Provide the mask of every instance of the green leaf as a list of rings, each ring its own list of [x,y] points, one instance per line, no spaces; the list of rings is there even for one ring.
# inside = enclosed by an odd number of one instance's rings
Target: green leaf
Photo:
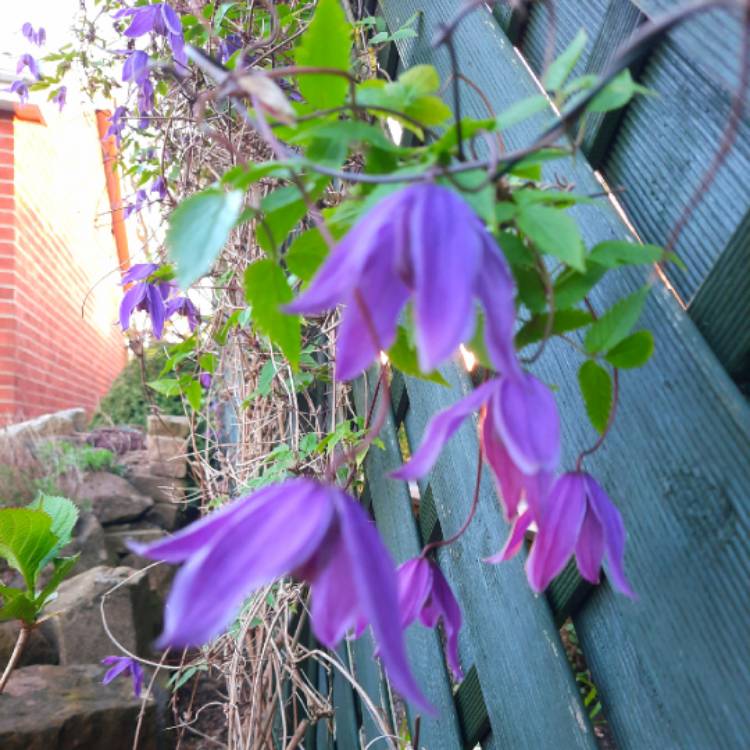
[[[550,65],[544,75],[542,81],[544,88],[548,91],[556,91],[561,88],[570,75],[584,50],[588,39],[586,32],[582,29],[580,29],[574,39],[568,46]]]
[[[301,348],[301,326],[299,316],[285,314],[279,310],[279,306],[291,302],[293,295],[283,271],[274,261],[268,259],[255,262],[246,269],[244,281],[245,293],[247,302],[252,305],[252,316],[257,328],[268,336],[272,342],[278,345],[294,369],[298,368]]]
[[[587,325],[592,321],[592,315],[586,311],[577,309],[560,310],[555,313],[552,323],[551,336],[578,329]],[[515,336],[516,347],[520,349],[543,338],[547,326],[548,314],[534,315],[521,329]]]
[[[38,497],[26,507],[35,510],[42,510],[52,518],[51,532],[57,537],[57,545],[42,563],[41,568],[61,549],[70,543],[75,525],[78,519],[79,512],[77,506],[68,498],[57,496],[51,496],[40,493]]]
[[[27,623],[33,623],[36,619],[39,609],[36,605],[32,595],[25,591],[0,584],[0,595],[3,599],[3,605],[0,609],[0,622],[4,621],[21,620]]]
[[[607,425],[612,407],[612,383],[609,373],[593,360],[586,360],[578,371],[578,379],[580,388],[584,401],[587,413],[592,424],[599,433],[603,432]]]
[[[584,340],[586,351],[592,354],[610,350],[618,344],[628,335],[639,318],[649,292],[650,287],[647,285],[632,294],[620,300],[608,310],[591,326]]]
[[[37,608],[40,612],[45,605],[52,594],[56,591],[60,584],[68,574],[72,570],[79,558],[80,553],[69,557],[55,559],[53,562],[54,567],[52,575],[49,580],[35,600]]]
[[[650,244],[638,244],[626,241],[611,240],[599,243],[592,250],[589,256],[589,260],[610,269],[631,264],[643,264],[656,263],[664,257],[664,250],[658,246]]]
[[[642,367],[650,358],[654,349],[654,341],[653,334],[649,331],[644,330],[633,333],[607,352],[605,358],[609,363],[618,368],[626,369]]]
[[[548,206],[532,204],[519,206],[519,215],[516,220],[519,229],[533,241],[540,251],[558,258],[571,267],[582,272],[585,271],[585,248],[578,228],[574,220],[562,211]]]
[[[149,381],[146,385],[156,392],[169,397],[180,395],[180,386],[178,380],[169,378],[171,379],[162,379],[153,381]]]
[[[319,0],[312,20],[302,36],[300,42],[295,51],[295,61],[298,66],[335,68],[344,71],[349,71],[352,42],[351,28],[339,0]],[[311,74],[299,76],[299,89],[309,104],[318,109],[326,109],[340,106],[346,100],[348,84],[344,77],[330,75]]]
[[[196,412],[200,410],[202,402],[202,386],[198,380],[192,380],[183,388],[183,393],[192,409]]]
[[[408,98],[416,98],[434,93],[438,91],[440,86],[440,80],[439,75],[435,67],[430,65],[423,64],[410,67],[400,74],[398,80],[399,85],[404,88]]]
[[[175,262],[177,279],[183,289],[188,287],[195,281],[208,272],[227,241],[230,232],[240,215],[243,202],[243,193],[239,191],[225,192],[214,188],[191,196],[180,203],[170,216],[166,239],[171,259]]]
[[[57,546],[58,540],[51,530],[52,524],[52,517],[43,511],[26,508],[0,508],[0,556],[5,558],[12,567],[21,573],[29,591],[34,592],[37,576],[45,560]]]
[[[646,94],[650,93],[646,88],[634,82],[630,71],[626,68],[619,74],[601,91],[597,94],[587,107],[587,111],[602,113],[621,108],[629,102],[631,98],[637,94]]]
[[[329,250],[326,242],[317,228],[312,228],[298,235],[290,246],[285,256],[286,264],[290,272],[306,282],[310,281],[327,256]]]
[[[396,340],[388,352],[389,359],[394,366],[405,374],[425,380],[447,386],[449,384],[437,370],[431,373],[424,373],[419,369],[417,352],[416,348],[411,344],[407,330],[402,326],[398,326]]]
[[[572,269],[567,269],[557,277],[555,284],[555,307],[559,310],[575,306],[583,299],[605,274],[608,269],[597,264],[589,263],[585,273],[580,273]]]
[[[548,99],[545,96],[538,94],[516,102],[503,112],[496,117],[496,127],[500,130],[505,130],[541,112],[551,112]]]

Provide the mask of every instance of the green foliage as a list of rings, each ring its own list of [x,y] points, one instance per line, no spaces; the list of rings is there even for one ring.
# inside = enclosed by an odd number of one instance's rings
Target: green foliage
[[[177,279],[182,287],[186,288],[209,271],[213,263],[226,242],[231,230],[239,218],[243,202],[243,194],[239,191],[226,191],[215,189],[210,189],[194,195],[181,202],[171,215],[166,239],[170,255],[176,266]]]
[[[295,51],[295,58],[297,66],[334,68],[345,72],[349,72],[352,41],[352,32],[341,4],[340,0],[319,0],[312,20]],[[299,77],[299,85],[302,94],[311,106],[321,109],[333,108],[342,105],[347,95],[348,83],[344,77],[332,75],[304,75]]]
[[[585,347],[588,352],[593,354],[608,351],[621,342],[630,332],[639,318],[649,292],[650,287],[647,285],[617,302],[598,319],[590,328],[584,340]]]
[[[533,204],[520,205],[516,222],[520,230],[533,241],[542,252],[558,258],[571,267],[581,272],[585,272],[585,248],[575,221],[561,210],[548,206]]]
[[[645,365],[652,355],[654,348],[654,341],[653,334],[649,331],[639,331],[632,334],[608,351],[604,358],[613,366],[624,369],[637,368]]]
[[[170,415],[180,415],[184,413],[178,391],[174,393],[153,392],[147,396],[141,370],[141,360],[132,360],[115,380],[107,394],[102,398],[92,420],[91,426],[126,425],[145,427],[147,416],[150,412],[150,397],[154,404],[162,413]],[[145,382],[156,380],[167,362],[167,355],[163,348],[155,347],[145,352],[143,363]]]
[[[550,64],[545,73],[542,82],[546,90],[551,91],[556,91],[562,87],[569,77],[585,48],[588,40],[586,32],[582,29],[580,29],[573,40],[563,52]]]
[[[607,425],[612,407],[613,399],[613,387],[609,372],[592,360],[587,360],[581,366],[578,373],[579,386],[583,397],[587,413],[592,424],[599,433],[603,432]]]

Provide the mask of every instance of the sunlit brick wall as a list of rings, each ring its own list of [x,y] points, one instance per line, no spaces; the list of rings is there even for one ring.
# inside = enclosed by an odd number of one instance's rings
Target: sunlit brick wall
[[[90,413],[126,362],[124,340],[117,326],[117,312],[120,296],[117,254],[111,230],[109,207],[95,113],[51,115],[46,123],[6,118],[0,121],[0,419],[6,421],[27,418],[60,409],[83,405]]]

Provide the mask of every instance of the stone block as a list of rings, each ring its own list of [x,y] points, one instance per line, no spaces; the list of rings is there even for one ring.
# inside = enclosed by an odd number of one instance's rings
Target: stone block
[[[187,475],[187,441],[181,438],[147,435],[147,454],[151,473],[158,476],[181,479]]]
[[[181,438],[185,438],[189,435],[190,423],[188,418],[183,416],[149,415],[147,418],[147,434],[153,436],[163,436]]]
[[[146,458],[146,452],[144,452],[143,459],[140,463],[130,465],[125,473],[128,480],[139,492],[152,498],[155,502],[170,503],[184,503],[186,484],[185,480],[157,475],[151,472],[150,464]]]
[[[44,634],[40,628],[34,628],[31,633],[16,667],[22,667],[37,664],[54,664],[58,663],[59,658],[55,647],[51,640]],[[5,666],[9,661],[19,634],[19,621],[8,621],[0,623],[0,665]]]
[[[103,526],[131,521],[142,517],[153,505],[153,500],[149,497],[140,493],[136,488],[125,479],[115,474],[104,472],[92,472],[85,475],[83,480],[77,489],[74,498],[78,504],[87,510],[90,504],[90,509]]]

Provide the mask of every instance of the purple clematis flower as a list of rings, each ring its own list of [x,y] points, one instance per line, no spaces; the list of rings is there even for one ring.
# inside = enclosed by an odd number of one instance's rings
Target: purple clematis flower
[[[52,98],[52,102],[56,103],[59,107],[59,111],[62,111],[66,104],[67,94],[67,87],[63,85],[60,87]]]
[[[183,315],[187,318],[190,330],[193,331],[200,321],[200,315],[197,309],[190,299],[186,296],[181,296],[169,300],[166,304],[166,318],[170,318],[175,314]]]
[[[244,43],[241,35],[236,33],[231,33],[221,41],[219,48],[219,55],[221,63],[224,64],[230,59],[232,55],[244,46]]]
[[[610,579],[617,590],[630,597],[635,595],[624,573],[623,562],[626,534],[620,513],[602,488],[590,474],[583,472],[570,472],[558,477],[552,486],[544,503],[538,521],[539,529],[533,543],[527,562],[527,574],[531,587],[538,592],[545,590],[554,577],[561,572],[571,555],[575,554],[578,568],[583,578],[593,583],[599,583],[599,573],[605,554],[608,560]],[[529,524],[528,514],[523,514],[518,520],[506,547],[493,561],[511,558],[520,548],[525,530]]]
[[[164,200],[167,196],[167,186],[166,182],[162,176],[158,176],[151,184],[149,191],[151,193],[157,193],[160,200]]]
[[[46,30],[42,27],[35,31],[31,23],[27,22],[22,25],[21,31],[23,36],[30,42],[38,46],[43,46],[46,40]]]
[[[113,14],[113,18],[117,19],[125,17],[131,17],[130,25],[123,32],[125,36],[136,38],[149,33],[154,33],[166,37],[172,50],[175,61],[183,66],[187,66],[187,59],[184,49],[184,40],[180,18],[167,2],[161,2],[154,4],[122,9]]]
[[[311,624],[318,639],[331,649],[350,631],[371,624],[390,681],[404,697],[425,708],[430,708],[412,676],[407,662],[399,617],[397,580],[393,562],[373,523],[358,503],[340,489],[308,479],[293,479],[258,491],[231,504],[165,540],[149,545],[130,544],[133,550],[149,558],[174,563],[184,563],[177,574],[166,604],[164,631],[158,642],[161,646],[201,645],[221,633],[238,613],[244,599],[254,591],[287,574],[311,584]]]
[[[30,54],[26,53],[21,55],[18,61],[16,69],[16,73],[19,74],[26,68],[28,69],[30,74],[37,80],[41,78],[37,60]]]
[[[126,82],[131,82],[139,86],[148,78],[148,73],[149,57],[147,52],[136,50],[129,53],[122,70],[122,80]]]
[[[413,300],[420,369],[428,373],[450,357],[462,341],[471,338],[475,316],[475,299],[484,306],[486,343],[494,365],[503,373],[519,372],[513,341],[515,286],[504,257],[495,242],[471,207],[453,190],[433,184],[416,184],[391,193],[363,216],[334,249],[309,286],[286,310],[293,313],[316,314],[346,304],[338,334],[336,362],[338,378],[348,380],[358,376],[395,339],[399,314],[409,300]]]
[[[136,698],[140,697],[142,691],[143,679],[143,671],[141,665],[135,660],[129,657],[115,656],[107,656],[100,663],[107,665],[113,665],[106,673],[102,681],[102,685],[107,685],[120,675],[130,672],[133,686],[133,691]]]
[[[164,324],[167,318],[166,300],[174,287],[168,282],[149,283],[147,279],[159,268],[158,264],[145,263],[135,265],[124,274],[121,284],[126,284],[136,282],[124,295],[120,306],[120,321],[122,329],[126,330],[130,324],[130,319],[134,310],[145,310],[151,319],[154,336],[158,339],[162,337]]]
[[[199,376],[199,381],[202,387],[207,390],[210,388],[212,381],[212,375],[207,372],[201,372]]]
[[[110,124],[108,129],[105,134],[105,138],[112,136],[114,136],[119,147],[122,137],[122,133],[127,124],[127,109],[123,106],[117,106],[108,120]]]
[[[418,557],[403,563],[397,570],[399,589],[399,601],[402,628],[406,628],[418,618],[425,627],[434,628],[437,624],[438,620],[442,618],[445,632],[447,658],[450,668],[457,680],[464,679],[458,656],[458,636],[462,622],[461,610],[449,585],[438,566],[433,562],[423,557]]]
[[[560,450],[560,433],[559,418],[553,394],[548,388],[531,374],[524,372],[516,376],[495,378],[481,385],[465,397],[436,415],[427,426],[421,445],[409,462],[391,475],[399,479],[412,480],[425,475],[436,461],[444,445],[467,417],[481,407],[486,406],[482,429],[482,449],[495,477],[506,516],[511,519],[517,516],[522,495],[525,497],[535,516],[559,460]]]
[[[133,202],[125,206],[124,211],[124,218],[127,219],[132,215],[141,211],[145,202],[148,200],[148,194],[143,188],[136,191],[135,197]]]
[[[29,97],[29,89],[27,84],[24,81],[20,80],[13,81],[7,91],[18,95],[20,102],[23,104],[27,102]]]

